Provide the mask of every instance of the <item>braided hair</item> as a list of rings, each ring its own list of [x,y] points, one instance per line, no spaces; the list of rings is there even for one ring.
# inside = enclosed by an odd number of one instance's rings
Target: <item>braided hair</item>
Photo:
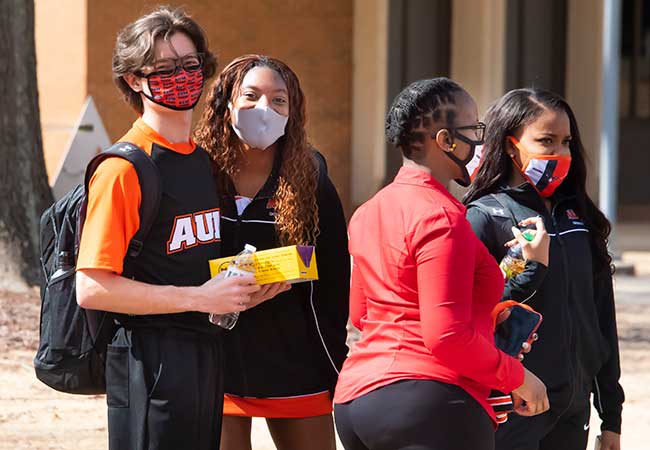
[[[456,116],[455,101],[455,94],[465,91],[459,84],[445,77],[419,80],[410,84],[400,92],[394,100],[387,114],[385,125],[386,140],[400,149],[405,157],[409,159],[418,159],[418,151],[424,140],[424,132],[415,130],[423,128],[429,128],[431,124],[443,122],[447,126],[452,126]]]

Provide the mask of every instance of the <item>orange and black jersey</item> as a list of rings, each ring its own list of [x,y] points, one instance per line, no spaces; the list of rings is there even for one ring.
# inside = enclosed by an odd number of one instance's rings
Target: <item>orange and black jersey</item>
[[[220,214],[219,201],[209,158],[206,152],[191,141],[178,144],[170,143],[138,118],[130,131],[120,141],[135,144],[149,154],[157,167],[162,181],[162,196],[158,213],[139,257],[129,262],[129,274],[139,281],[157,285],[196,286],[210,279],[208,260],[220,257]],[[80,245],[77,269],[102,269],[120,274],[124,271],[123,263],[129,243],[139,226],[140,187],[134,167],[127,161],[120,158],[109,158],[100,164],[90,181],[88,208]],[[216,333],[219,329],[208,321],[207,314],[189,313],[123,317],[131,325],[172,326]]]
[[[504,208],[504,204],[513,213],[515,221],[538,215],[542,217],[551,238],[548,267],[533,261],[528,261],[524,272],[508,281],[502,298],[524,301],[543,315],[544,319],[538,331],[539,339],[524,359],[524,365],[543,380],[547,388],[552,414],[559,416],[576,401],[593,391],[595,404],[603,423],[603,429],[620,433],[622,404],[624,399],[623,391],[619,383],[620,367],[612,279],[609,268],[597,269],[593,259],[589,226],[577,213],[576,199],[554,195],[552,212],[548,211],[533,188],[527,183],[517,187],[504,187],[498,195],[509,197],[499,203],[493,196],[485,196],[468,205],[467,217],[475,232],[498,262],[503,258],[507,249],[503,244],[512,239],[513,218]]]
[[[319,275],[319,281],[294,284],[290,290],[269,301],[242,313],[235,328],[223,335],[227,366],[225,381],[225,392],[241,398],[248,397],[275,399],[304,396],[311,399],[333,390],[339,370],[347,353],[346,338],[350,270],[345,217],[337,192],[327,175],[324,162],[315,154],[315,160],[321,161],[317,192],[320,234],[317,239],[316,247]],[[236,203],[236,193],[232,183],[222,194],[222,251],[224,255],[237,254],[247,242],[262,250],[279,246],[275,223],[275,195],[277,187],[279,167],[277,157],[273,171],[262,188],[239,215]],[[331,412],[331,400],[327,400],[327,410]]]

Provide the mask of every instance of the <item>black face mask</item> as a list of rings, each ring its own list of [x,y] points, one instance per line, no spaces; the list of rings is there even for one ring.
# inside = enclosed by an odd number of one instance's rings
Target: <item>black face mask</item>
[[[474,158],[476,147],[484,144],[484,139],[478,140],[473,140],[461,134],[452,131],[455,140],[457,138],[462,142],[466,143],[471,147],[467,157],[461,160],[451,152],[444,152],[448,157],[461,168],[462,174],[462,178],[457,178],[453,180],[462,187],[468,187],[471,182],[470,175],[466,167],[469,162]]]

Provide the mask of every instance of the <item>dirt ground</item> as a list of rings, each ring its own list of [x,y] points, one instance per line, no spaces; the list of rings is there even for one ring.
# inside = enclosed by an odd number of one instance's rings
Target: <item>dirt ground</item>
[[[31,362],[38,342],[38,318],[39,306],[38,295],[35,291],[28,294],[0,293],[0,403],[0,449],[24,450],[57,449],[107,449],[105,397],[101,396],[76,396],[59,393],[50,389],[36,380]],[[622,381],[627,398],[624,408],[624,427],[622,441],[622,450],[648,450],[647,432],[650,427],[650,299],[644,296],[618,303],[618,318],[623,372]],[[274,448],[263,421],[254,421],[253,446],[254,450],[272,450]],[[592,414],[590,443],[588,448],[593,450],[593,439],[600,425],[596,414]]]

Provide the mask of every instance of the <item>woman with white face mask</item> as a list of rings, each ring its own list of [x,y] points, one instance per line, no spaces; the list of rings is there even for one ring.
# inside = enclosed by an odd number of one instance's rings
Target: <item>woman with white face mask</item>
[[[347,353],[346,328],[348,314],[349,264],[345,218],[337,192],[327,175],[327,167],[322,156],[308,144],[305,131],[305,100],[296,74],[281,61],[261,55],[246,55],[232,61],[222,72],[209,90],[207,105],[196,131],[196,139],[211,155],[222,202],[222,247],[224,254],[237,254],[248,242],[261,250],[287,245],[315,245],[319,272],[319,280],[294,285],[271,301],[248,309],[242,313],[233,329],[225,333],[226,372],[224,418],[220,448],[227,450],[250,450],[251,417],[264,417],[278,449],[335,449],[331,393],[336,383],[338,372]]]

